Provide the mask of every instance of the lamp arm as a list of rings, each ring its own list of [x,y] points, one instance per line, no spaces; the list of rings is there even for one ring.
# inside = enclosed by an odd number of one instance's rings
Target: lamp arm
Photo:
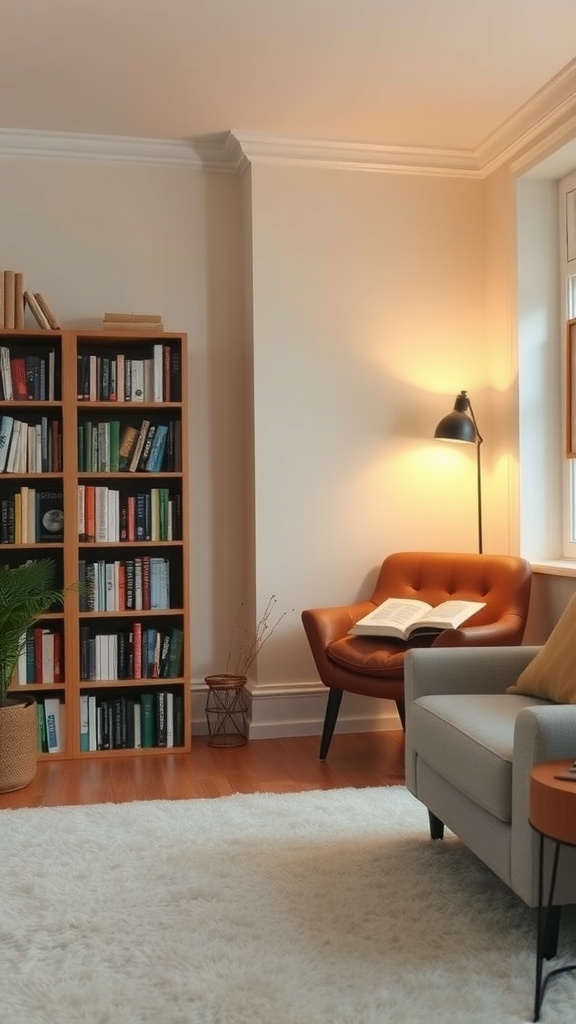
[[[483,442],[483,438],[480,433],[478,427],[472,404],[468,396],[468,405],[470,416],[474,425],[476,432],[477,438],[477,442],[478,446]]]

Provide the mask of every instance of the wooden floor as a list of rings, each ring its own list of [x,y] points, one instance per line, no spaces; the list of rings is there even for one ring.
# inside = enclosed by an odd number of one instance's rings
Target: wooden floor
[[[194,737],[192,753],[159,757],[111,757],[71,761],[39,762],[36,778],[22,790],[0,795],[0,809],[159,799],[209,798],[238,793],[269,792],[282,793],[318,789],[396,785],[404,783],[404,733],[400,730],[372,733],[335,735],[327,759],[319,762],[319,736],[254,740],[240,748],[216,749],[208,746],[206,737]]]

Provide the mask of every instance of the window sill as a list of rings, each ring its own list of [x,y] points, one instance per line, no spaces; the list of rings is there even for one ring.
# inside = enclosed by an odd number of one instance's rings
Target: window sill
[[[560,559],[556,560],[549,560],[531,563],[533,572],[537,573],[560,576],[572,577],[576,577],[576,562],[569,559]]]

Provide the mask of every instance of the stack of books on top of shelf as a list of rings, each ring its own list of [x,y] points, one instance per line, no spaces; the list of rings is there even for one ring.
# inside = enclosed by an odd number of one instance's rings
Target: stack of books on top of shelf
[[[0,274],[0,327],[4,329],[25,329],[25,307],[29,308],[39,327],[46,330],[59,329],[60,324],[40,292],[25,291],[23,273],[12,270],[2,270]]]
[[[143,333],[148,332],[163,333],[164,327],[162,316],[157,314],[120,313],[106,312],[103,318],[103,329],[118,332],[130,332]]]

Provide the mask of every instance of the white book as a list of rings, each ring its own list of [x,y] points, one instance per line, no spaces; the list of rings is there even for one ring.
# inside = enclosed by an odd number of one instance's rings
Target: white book
[[[111,633],[108,638],[108,668],[109,674],[108,678],[114,680],[118,679],[118,637],[117,633]]]
[[[27,471],[31,473],[37,472],[36,465],[36,430],[35,425],[31,424],[26,425],[27,435],[27,444],[28,460]]]
[[[64,748],[63,743],[63,717],[61,714],[61,703],[58,697],[46,697],[44,700],[44,708],[48,749],[48,753],[52,753],[63,752]]]
[[[8,456],[6,466],[6,472],[18,472],[18,459],[19,439],[23,425],[20,420],[14,420],[13,425]]]
[[[54,650],[55,640],[54,633],[47,629],[42,630],[41,643],[42,675],[42,683],[54,683]]]
[[[28,428],[26,423],[21,423],[21,427],[19,435],[18,449],[16,454],[16,458],[18,466],[14,471],[24,473],[28,472],[28,464],[27,460],[28,456]]]
[[[116,489],[108,489],[107,510],[107,540],[111,542],[116,542],[120,540],[119,531],[120,509],[120,492]]]
[[[115,581],[115,568],[114,563],[108,562],[105,567],[106,575],[106,611],[116,611],[117,609]]]
[[[141,359],[132,359],[131,364],[131,401],[136,402],[144,402],[144,361]]]
[[[108,487],[97,485],[95,489],[95,542],[105,542],[109,540],[108,533]]]
[[[97,748],[97,712],[96,695],[90,695],[88,701],[88,714],[89,736],[89,750],[94,752]]]
[[[445,601],[435,607],[423,601],[415,599],[389,598],[376,608],[358,621],[351,629],[350,634],[361,635],[392,637],[403,640],[407,640],[416,634],[437,633],[447,629],[455,629],[478,611],[485,606],[485,602],[454,600]]]
[[[7,415],[3,415],[0,421],[0,472],[4,472],[6,466],[14,421],[14,417]]]
[[[89,694],[80,694],[80,751],[87,752],[90,750],[89,739]]]
[[[81,540],[85,533],[85,485],[78,485],[78,500],[77,509],[78,531],[78,535]]]
[[[163,344],[154,344],[153,349],[153,394],[152,401],[158,403],[163,403]]]
[[[13,396],[12,377],[11,373],[9,348],[5,346],[0,346],[0,373],[2,381],[2,386],[5,400],[12,400]]]

